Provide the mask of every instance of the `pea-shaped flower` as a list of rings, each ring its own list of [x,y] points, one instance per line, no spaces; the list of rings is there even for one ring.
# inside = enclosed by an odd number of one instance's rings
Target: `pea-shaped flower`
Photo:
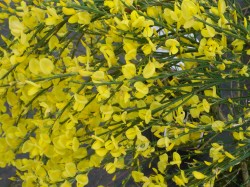
[[[9,16],[9,28],[11,32],[11,34],[17,37],[18,37],[24,32],[25,28],[25,27],[21,21],[15,16],[11,16],[10,18]]]
[[[88,184],[89,180],[88,181],[88,176],[85,174],[79,174],[76,176],[77,186],[84,186]]]
[[[202,174],[202,173],[197,171],[193,171],[192,173],[195,178],[201,180],[199,179],[203,179],[207,177],[206,175]]]
[[[137,98],[142,98],[146,95],[148,94],[149,90],[148,86],[142,82],[140,81],[139,81],[135,83],[134,86],[137,92],[136,91],[135,95]]]
[[[166,40],[165,44],[168,50],[169,50],[169,54],[172,55],[170,54],[175,54],[180,50],[176,47],[180,46],[180,44],[177,40],[173,39],[169,39],[167,40]]]

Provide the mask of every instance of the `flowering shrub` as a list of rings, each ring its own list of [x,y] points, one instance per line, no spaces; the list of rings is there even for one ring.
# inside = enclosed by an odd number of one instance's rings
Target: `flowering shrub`
[[[89,184],[88,174],[95,168],[102,168],[109,174],[114,174],[113,181],[118,171],[128,170],[128,174],[123,181],[123,185],[132,180],[142,186],[166,186],[173,182],[179,186],[212,186],[227,172],[230,177],[236,175],[241,162],[247,168],[246,162],[249,158],[250,132],[249,75],[250,35],[249,14],[241,10],[229,0],[180,0],[172,1],[154,0],[150,1],[144,0],[82,0],[35,0],[31,1],[5,0],[0,5],[1,9],[0,18],[3,25],[8,21],[9,34],[1,35],[0,60],[0,134],[0,167],[13,166],[24,187],[41,186],[54,186],[69,187],[75,184],[80,187]],[[243,175],[243,182],[248,183],[247,175]],[[150,169],[150,175],[144,172],[145,167]]]

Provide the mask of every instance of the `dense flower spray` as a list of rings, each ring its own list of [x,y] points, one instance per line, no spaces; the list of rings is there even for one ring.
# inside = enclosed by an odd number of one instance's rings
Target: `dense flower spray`
[[[91,171],[100,168],[118,180],[118,173],[124,170],[127,175],[123,179],[122,185],[132,181],[145,187],[164,186],[174,183],[179,186],[213,186],[223,173],[229,172],[229,176],[237,175],[239,164],[249,160],[250,130],[249,60],[250,50],[250,27],[249,12],[240,11],[238,6],[229,0],[182,0],[168,1],[154,0],[150,1],[142,0],[82,0],[35,0],[31,1],[5,0],[0,3],[0,22],[4,24],[8,22],[9,33],[0,36],[0,167],[4,168],[12,164],[16,169],[16,175],[21,179],[23,187],[42,186],[55,186],[68,187],[76,185],[80,187],[88,185]],[[221,140],[225,133],[230,142]],[[146,167],[150,172],[145,172]]]

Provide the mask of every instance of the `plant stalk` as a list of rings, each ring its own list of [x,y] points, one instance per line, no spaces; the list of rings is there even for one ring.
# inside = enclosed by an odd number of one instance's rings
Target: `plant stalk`
[[[246,162],[241,162],[241,167],[242,173],[243,183],[244,183],[246,187],[250,187],[250,183],[249,176],[248,167]]]

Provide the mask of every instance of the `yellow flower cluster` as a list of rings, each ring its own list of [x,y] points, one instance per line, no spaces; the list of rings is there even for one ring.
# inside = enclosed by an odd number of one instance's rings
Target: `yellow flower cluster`
[[[89,183],[88,174],[96,168],[102,168],[109,174],[115,174],[119,171],[128,170],[133,181],[145,187],[166,186],[171,180],[178,186],[212,186],[219,173],[228,170],[250,156],[248,148],[250,140],[249,68],[250,34],[249,18],[235,10],[234,6],[225,0],[214,1],[182,0],[171,1],[99,0],[80,1],[74,0],[36,0],[30,1],[12,0],[4,0],[1,4],[0,23],[8,22],[9,34],[2,34],[0,40],[0,167],[11,165],[15,167],[24,187],[39,186],[43,187],[54,186],[68,187],[76,185],[82,187]],[[224,132],[234,139],[229,145],[224,142],[216,142],[216,138]],[[146,166],[153,172],[149,175],[143,173]],[[202,159],[187,159],[202,154]],[[156,162],[147,166],[144,160]],[[224,86],[232,85],[230,93]],[[233,165],[227,164],[231,160],[236,160]],[[228,149],[233,144],[236,149]],[[240,154],[248,149],[244,156]]]

